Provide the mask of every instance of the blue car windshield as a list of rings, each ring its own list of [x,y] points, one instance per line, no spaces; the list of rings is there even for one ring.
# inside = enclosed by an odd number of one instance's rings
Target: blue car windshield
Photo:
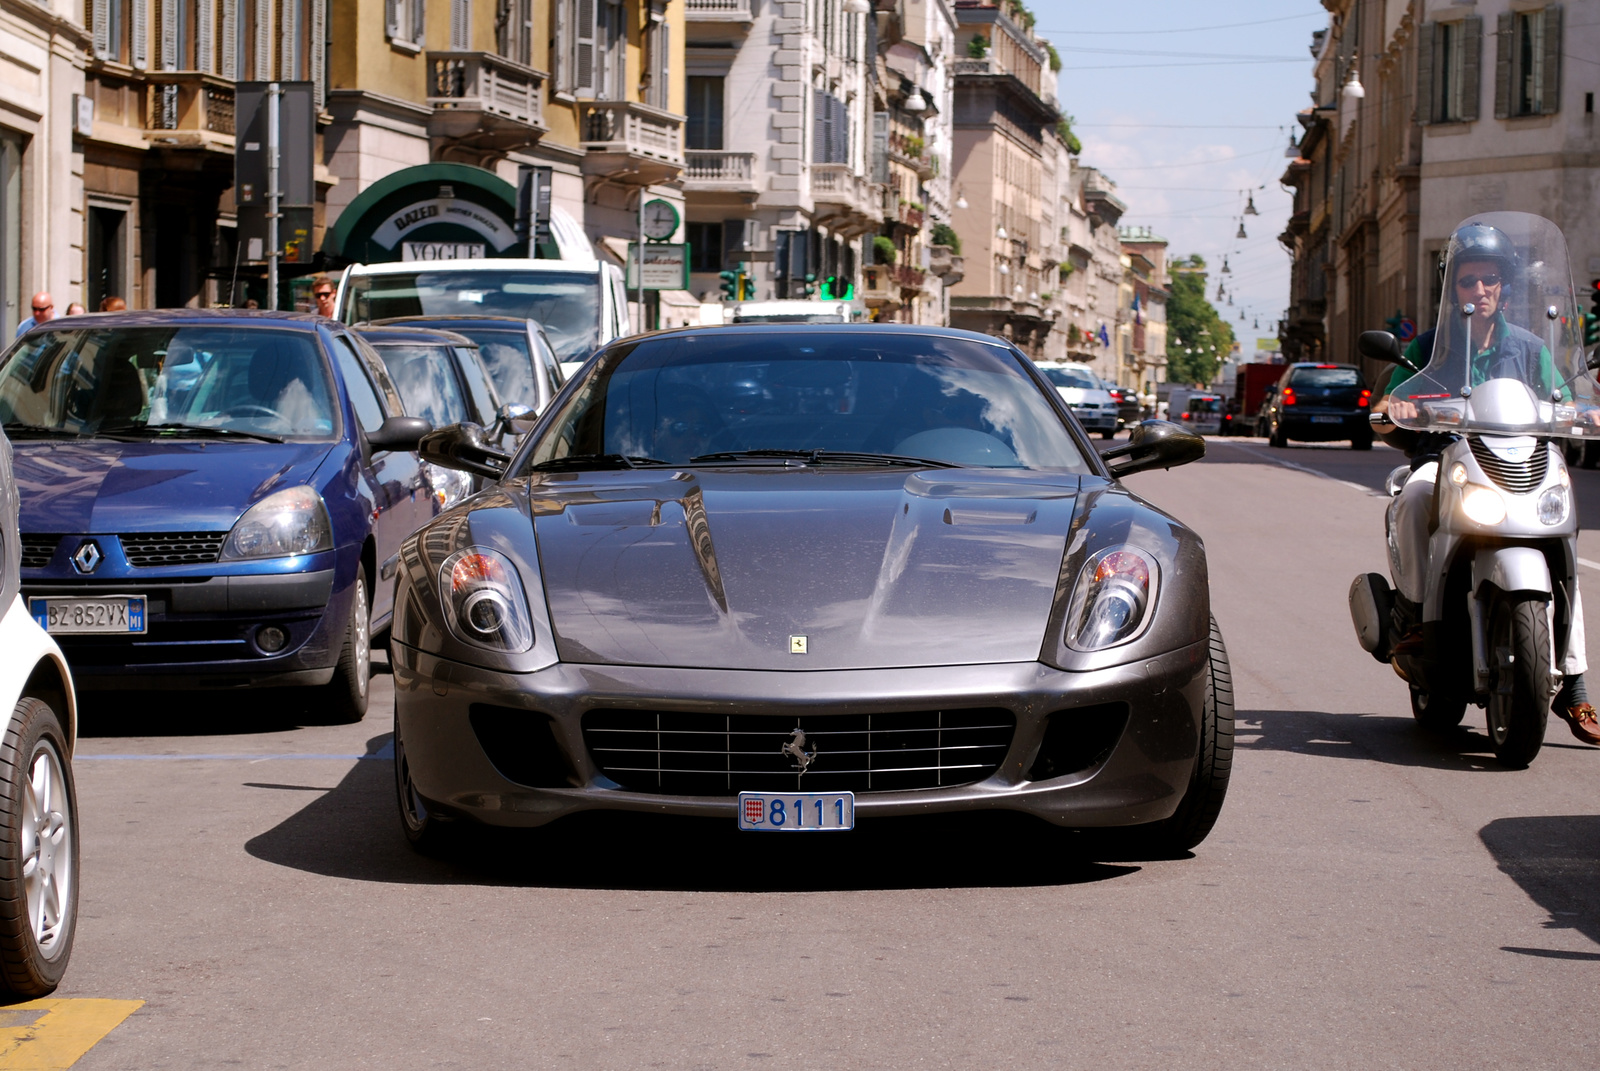
[[[173,437],[235,434],[257,438],[325,440],[337,429],[335,394],[315,336],[305,331],[199,326],[69,329],[29,333],[0,368],[0,421],[10,433],[42,433],[68,437],[153,433]]]
[[[587,371],[530,456],[530,465],[546,464],[574,455],[622,455],[676,464],[717,463],[710,455],[756,451],[831,451],[919,458],[960,466],[1091,471],[1061,416],[1011,349],[958,337],[894,333],[878,329],[801,328],[797,330],[725,329],[644,340],[615,348]]]

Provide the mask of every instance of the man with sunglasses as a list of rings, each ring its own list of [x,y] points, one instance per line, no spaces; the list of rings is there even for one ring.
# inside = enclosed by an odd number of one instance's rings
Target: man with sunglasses
[[[1551,352],[1537,335],[1506,320],[1505,307],[1520,260],[1510,239],[1497,228],[1482,224],[1466,224],[1451,239],[1452,278],[1447,280],[1446,304],[1460,309],[1467,319],[1466,354],[1452,353],[1450,359],[1470,362],[1466,382],[1472,386],[1503,375],[1535,386],[1541,395],[1557,391],[1570,401],[1571,391],[1558,380]],[[1406,451],[1413,471],[1395,503],[1393,550],[1419,562],[1426,557],[1440,451],[1455,437],[1449,433],[1396,430],[1382,436],[1391,445]],[[1551,706],[1580,741],[1600,746],[1600,719],[1588,698],[1584,678],[1586,660],[1581,597],[1575,588],[1567,649],[1562,660],[1563,684]],[[1431,329],[1412,342],[1403,355],[1410,367],[1396,366],[1383,397],[1373,410],[1404,420],[1417,417],[1416,403],[1394,395],[1398,389],[1432,361],[1436,331]],[[1396,654],[1422,644],[1422,628],[1414,623],[1394,646]],[[1420,609],[1396,591],[1397,610],[1410,622],[1420,621]]]
[[[43,323],[54,318],[55,314],[53,299],[48,292],[39,292],[33,296],[31,303],[32,309],[32,316],[19,324],[15,337],[20,337],[37,324]]]
[[[327,274],[320,274],[313,279],[312,292],[316,314],[333,319],[335,315],[335,304],[336,288],[332,279]]]

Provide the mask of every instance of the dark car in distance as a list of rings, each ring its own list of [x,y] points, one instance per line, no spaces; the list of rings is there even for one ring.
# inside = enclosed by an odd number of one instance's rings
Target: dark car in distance
[[[1369,420],[1373,396],[1359,369],[1353,365],[1303,362],[1290,365],[1264,399],[1261,412],[1262,433],[1273,447],[1284,447],[1290,440],[1316,442],[1350,440],[1353,450],[1371,449],[1374,437]]]
[[[502,402],[527,406],[534,413],[543,412],[565,381],[558,355],[545,330],[537,321],[510,317],[454,315],[409,315],[376,320],[366,326],[426,328],[451,332],[471,340],[477,347]]]
[[[381,359],[347,327],[310,314],[164,309],[55,319],[28,332],[0,359],[0,421],[14,445],[20,509],[22,592],[32,614],[61,645],[81,689],[282,686],[321,687],[328,720],[357,720],[366,712],[372,634],[388,629],[399,544],[439,510],[415,446],[430,424],[407,413]]]

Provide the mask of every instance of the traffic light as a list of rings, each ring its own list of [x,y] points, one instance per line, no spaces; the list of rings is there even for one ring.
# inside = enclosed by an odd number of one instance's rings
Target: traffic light
[[[1591,304],[1589,313],[1584,322],[1584,342],[1586,346],[1600,344],[1600,279],[1594,279],[1591,283]]]
[[[739,274],[739,288],[740,300],[755,300],[755,287],[754,280],[747,274],[743,270]]]
[[[819,296],[823,300],[851,300],[853,296],[853,285],[848,279],[838,276],[829,276],[822,280]]]
[[[720,283],[720,288],[725,300],[732,301],[743,300],[743,272],[728,270],[724,270],[719,273]]]

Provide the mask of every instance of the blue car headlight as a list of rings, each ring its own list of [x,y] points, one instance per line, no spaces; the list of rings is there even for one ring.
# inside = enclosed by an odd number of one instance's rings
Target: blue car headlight
[[[1144,551],[1130,545],[1124,544],[1100,550],[1088,558],[1079,574],[1067,612],[1065,641],[1072,648],[1086,652],[1097,651],[1131,640],[1141,632],[1149,620],[1159,581],[1159,569],[1155,560]]]
[[[249,508],[231,530],[220,555],[222,560],[263,559],[303,555],[333,549],[333,539],[329,517],[320,495],[312,489],[303,485],[275,492]]]
[[[512,653],[526,652],[533,644],[534,636],[525,593],[515,566],[503,555],[487,548],[474,546],[454,552],[442,564],[439,575],[440,597],[448,627],[457,639],[477,647]]]

